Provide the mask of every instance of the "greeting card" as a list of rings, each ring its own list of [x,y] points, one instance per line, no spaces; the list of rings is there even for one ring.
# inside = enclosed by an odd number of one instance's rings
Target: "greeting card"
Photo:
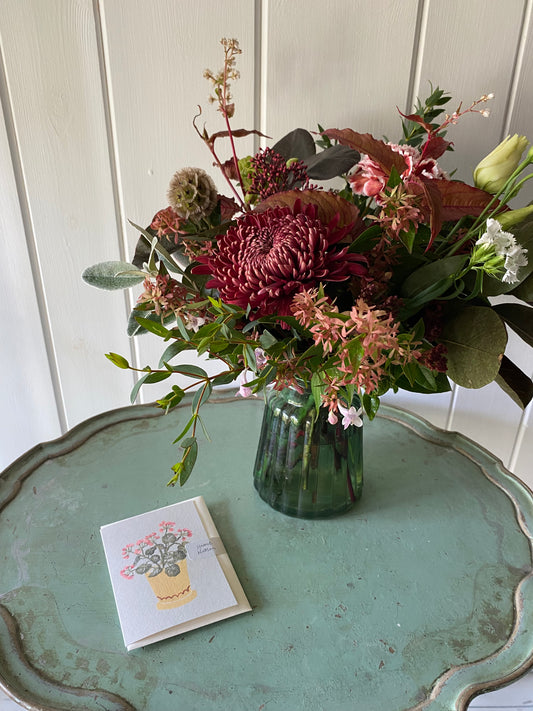
[[[250,606],[202,496],[106,525],[100,528],[124,641],[128,651],[250,610]]]

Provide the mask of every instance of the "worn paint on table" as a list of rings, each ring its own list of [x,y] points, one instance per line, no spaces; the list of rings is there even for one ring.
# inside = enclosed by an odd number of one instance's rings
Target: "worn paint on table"
[[[6,471],[0,481],[0,565],[0,682],[18,699],[30,699],[36,708],[154,710],[180,706],[190,711],[235,710],[389,711],[463,709],[472,695],[526,671],[533,649],[533,590],[531,561],[532,495],[489,454],[459,435],[438,431],[409,414],[385,406],[376,421],[365,424],[365,482],[363,498],[350,513],[330,520],[307,521],[286,517],[270,509],[254,492],[251,475],[262,412],[262,401],[227,398],[204,407],[205,420],[213,442],[202,442],[195,472],[183,489],[164,486],[177,453],[171,442],[188,412],[182,408],[162,418],[147,406],[114,411],[88,421],[63,438],[35,449]],[[100,525],[198,495],[204,496],[254,610],[252,614],[228,620],[131,653],[125,652],[99,534]]]

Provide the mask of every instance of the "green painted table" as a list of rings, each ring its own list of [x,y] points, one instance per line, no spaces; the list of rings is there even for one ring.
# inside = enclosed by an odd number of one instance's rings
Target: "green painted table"
[[[60,439],[34,448],[4,472],[0,480],[0,685],[27,709],[56,709],[165,711],[169,709],[252,711],[438,711],[466,708],[473,696],[515,679],[533,664],[533,587],[532,562],[533,500],[529,491],[487,452],[458,434],[439,432],[413,415],[384,406],[380,417],[365,426],[365,485],[363,498],[350,513],[330,520],[306,521],[286,517],[270,509],[254,492],[251,473],[262,412],[262,401],[229,398],[227,394],[205,408],[205,422],[213,440],[202,444],[195,472],[183,489],[164,486],[177,453],[171,442],[187,413],[181,408],[163,418],[149,405],[109,412],[85,422]],[[127,654],[124,648],[99,534],[100,525],[200,494],[204,496],[254,611]]]

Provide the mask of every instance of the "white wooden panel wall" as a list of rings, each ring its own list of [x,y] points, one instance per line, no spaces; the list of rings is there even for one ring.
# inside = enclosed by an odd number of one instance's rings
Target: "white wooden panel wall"
[[[191,121],[199,103],[211,131],[221,128],[219,115],[206,103],[210,85],[202,78],[203,69],[221,66],[220,37],[238,37],[244,52],[240,62],[241,80],[233,85],[237,108],[234,125],[259,128],[275,140],[298,124],[313,131],[316,125],[350,127],[395,139],[400,135],[396,109],[409,110],[417,95],[426,96],[430,82],[440,85],[466,104],[489,90],[496,94],[490,119],[467,115],[450,133],[457,153],[446,157],[447,168],[458,167],[458,176],[468,180],[471,167],[508,133],[521,132],[533,139],[533,0],[223,0],[1,0],[0,7],[0,245],[0,304],[2,343],[0,350],[0,469],[37,442],[57,435],[91,415],[128,403],[132,375],[114,368],[102,355],[109,350],[122,353],[141,366],[158,359],[161,344],[148,336],[132,344],[125,335],[126,315],[135,295],[99,292],[81,283],[80,274],[87,265],[106,259],[130,258],[137,235],[126,220],[146,225],[164,201],[169,176],[180,167],[196,165],[212,171],[210,156],[193,131]],[[494,385],[478,391],[457,390],[430,398],[402,393],[387,399],[417,412],[440,426],[459,430],[488,447],[529,483],[533,485],[533,414],[521,411]],[[533,357],[518,339],[512,338],[512,354],[522,368],[533,375]],[[243,155],[252,151],[255,141],[245,138],[239,145]],[[152,400],[161,390],[153,389],[144,396]],[[524,194],[533,199],[533,183]]]

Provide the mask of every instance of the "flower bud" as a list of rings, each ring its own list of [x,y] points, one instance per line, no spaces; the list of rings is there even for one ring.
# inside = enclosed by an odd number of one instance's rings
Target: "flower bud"
[[[502,228],[505,231],[514,226],[519,224],[527,218],[528,216],[533,215],[533,204],[525,207],[501,213],[496,217]]]
[[[528,144],[527,137],[516,134],[513,136],[508,136],[490,153],[478,164],[474,171],[474,183],[477,187],[486,191],[492,194],[496,194],[502,190],[505,184],[517,167],[520,161],[523,152]]]

